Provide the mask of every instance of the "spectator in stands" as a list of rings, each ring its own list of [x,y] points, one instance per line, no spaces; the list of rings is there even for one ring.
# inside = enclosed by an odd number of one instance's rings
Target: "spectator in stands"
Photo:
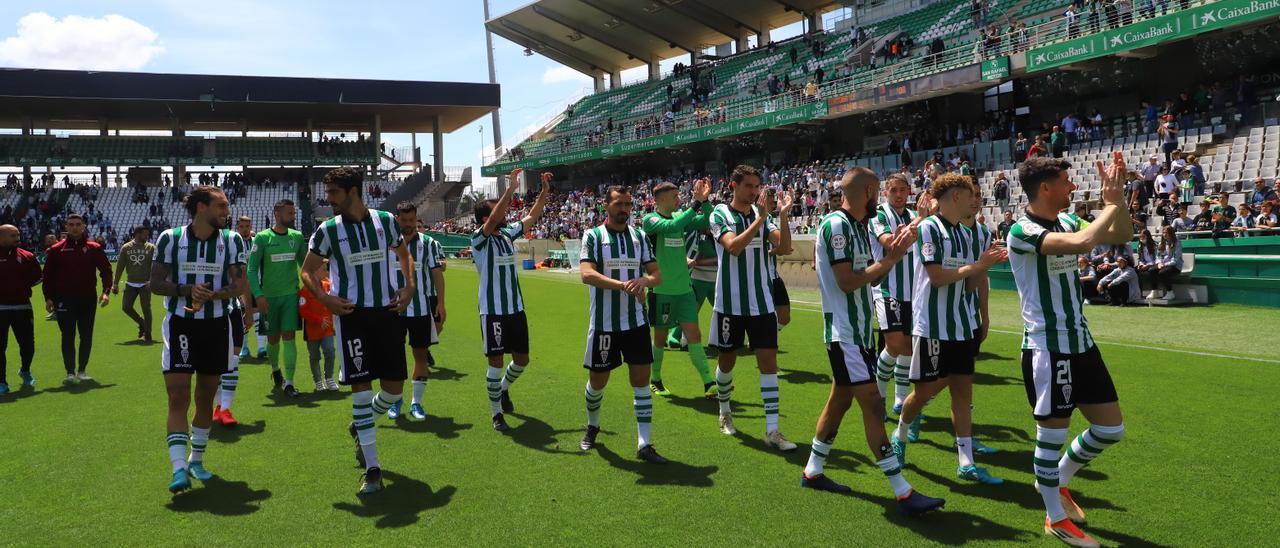
[[[1177,191],[1180,197],[1180,202],[1190,204],[1196,195],[1194,185],[1194,181],[1191,176],[1190,171],[1186,169],[1180,169],[1176,164],[1176,159],[1173,168],[1173,173],[1176,177],[1178,181]]]
[[[1054,158],[1061,158],[1067,148],[1067,136],[1063,131],[1062,126],[1054,125],[1050,137],[1050,150]]]
[[[1079,218],[1088,222],[1093,222],[1096,218],[1091,214],[1088,203],[1084,202],[1080,202],[1075,205],[1073,213]]]
[[[1150,231],[1144,228],[1140,231],[1139,240],[1137,248],[1137,258],[1134,267],[1140,276],[1144,276],[1150,271],[1154,272],[1158,259],[1155,242]]]
[[[1097,288],[1100,293],[1105,291],[1112,306],[1125,306],[1141,299],[1141,294],[1137,274],[1130,264],[1130,257],[1126,254],[1118,257],[1114,268],[1099,280]]]
[[[1047,151],[1043,136],[1037,136],[1034,143],[1028,151],[1024,160],[1045,156]]]
[[[1205,186],[1207,181],[1203,169],[1199,163],[1199,157],[1195,154],[1189,154],[1186,158],[1186,168],[1192,181],[1192,185],[1195,195],[1203,195],[1205,192]]]
[[[1151,292],[1147,295],[1147,299],[1158,298],[1163,298],[1173,291],[1173,282],[1180,273],[1183,265],[1182,247],[1172,226],[1167,226],[1162,231],[1162,238],[1157,248],[1157,260],[1155,270],[1150,273]]]
[[[1155,180],[1161,173],[1161,165],[1158,161],[1158,155],[1152,154],[1149,158],[1149,163],[1142,166],[1140,172],[1141,178],[1144,184],[1147,196],[1156,196],[1155,191]]]
[[[1006,240],[1009,232],[1011,228],[1015,223],[1013,218],[1013,214],[1011,210],[1003,210],[1003,220],[997,227],[997,232],[999,240]]]
[[[1219,193],[1218,198],[1212,209],[1215,215],[1221,215],[1225,217],[1228,225],[1236,218],[1237,211],[1229,203],[1229,193],[1225,191]]]
[[[1076,8],[1073,6],[1069,6],[1064,13],[1064,19],[1068,32],[1069,39],[1077,37],[1079,30],[1077,24],[1077,17]]]
[[[1018,132],[1015,141],[1013,151],[1013,157],[1017,163],[1024,160],[1027,158],[1030,145],[1028,140],[1022,132]]]
[[[1255,219],[1253,214],[1248,205],[1244,204],[1240,204],[1237,210],[1237,214],[1230,224],[1230,230],[1237,233],[1237,236],[1247,236],[1247,231],[1255,227]]]
[[[1163,122],[1157,132],[1160,138],[1162,150],[1165,156],[1165,166],[1172,166],[1172,154],[1178,147],[1179,126],[1173,119],[1172,115],[1166,115]]]
[[[1177,178],[1170,173],[1168,164],[1166,164],[1160,166],[1157,177],[1155,179],[1155,189],[1157,198],[1167,199],[1172,202],[1177,201],[1177,192],[1178,182]]]
[[[993,187],[993,195],[1000,210],[1007,211],[1010,199],[1010,191],[1008,182],[1005,173],[1002,171],[997,174]]]
[[[1077,263],[1078,273],[1084,299],[1084,303],[1088,304],[1099,300],[1100,296],[1097,283],[1098,277],[1094,268],[1086,256],[1082,255],[1078,257]]]
[[[1263,202],[1260,207],[1260,211],[1254,220],[1255,227],[1260,229],[1264,228],[1273,229],[1277,228],[1280,223],[1277,222],[1277,215],[1273,212],[1274,206],[1272,202]]]
[[[1194,218],[1194,231],[1202,231],[1206,232],[1212,230],[1214,222],[1213,205],[1208,199],[1202,201],[1199,212]]]
[[[1254,185],[1249,201],[1255,209],[1260,207],[1264,202],[1273,201],[1277,199],[1276,191],[1267,188],[1265,181],[1262,177],[1258,177],[1253,180]],[[1280,184],[1280,178],[1276,181]]]

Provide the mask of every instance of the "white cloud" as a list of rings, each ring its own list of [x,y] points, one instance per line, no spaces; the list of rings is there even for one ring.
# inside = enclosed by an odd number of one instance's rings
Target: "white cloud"
[[[16,35],[0,40],[0,65],[34,68],[96,70],[139,70],[164,51],[164,46],[160,43],[158,34],[136,20],[113,14],[99,18],[70,15],[59,20],[41,11],[23,16],[18,22]]]
[[[558,66],[546,69],[542,77],[542,84],[552,84],[568,82],[581,82],[592,83],[591,77],[576,70],[565,66]]]

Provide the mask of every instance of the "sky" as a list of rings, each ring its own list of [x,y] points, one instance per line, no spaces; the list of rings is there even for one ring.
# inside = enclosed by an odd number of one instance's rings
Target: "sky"
[[[466,82],[488,82],[482,0],[386,0],[376,3],[323,0],[222,0],[207,3],[184,0],[43,1],[7,0],[0,2],[0,67],[135,71],[169,73],[348,78]],[[495,64],[502,97],[501,122],[505,146],[510,146],[563,110],[571,101],[591,91],[591,78],[541,56],[524,56],[522,47],[494,35]],[[492,154],[492,118],[488,116],[445,136],[445,166],[472,166],[478,187],[492,185],[479,177],[482,154]],[[491,14],[496,16],[518,8],[528,0],[491,0]],[[389,134],[383,140],[394,146],[408,146],[410,136]],[[622,73],[624,83],[644,77],[645,68],[641,67]],[[430,135],[418,136],[425,162],[431,152]],[[786,28],[772,32],[777,41],[799,30]],[[663,62],[664,73],[670,66],[684,57]]]

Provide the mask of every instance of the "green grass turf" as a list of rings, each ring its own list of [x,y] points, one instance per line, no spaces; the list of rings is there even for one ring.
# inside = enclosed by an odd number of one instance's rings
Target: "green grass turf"
[[[682,353],[668,353],[664,375],[676,398],[655,398],[654,443],[673,463],[661,468],[635,461],[635,427],[624,375],[606,389],[599,447],[585,455],[576,448],[584,424],[582,367],[587,293],[574,275],[540,272],[521,275],[532,335],[533,363],[511,392],[517,407],[508,436],[491,431],[474,303],[477,277],[470,264],[455,263],[447,274],[450,314],[427,392],[428,422],[391,424],[381,417],[376,430],[389,487],[364,503],[354,495],[359,474],[345,429],[351,413],[346,395],[311,396],[306,362],[298,368],[304,396],[294,401],[270,394],[268,368],[255,359],[244,365],[235,408],[240,428],[214,431],[206,463],[221,479],[174,497],[165,490],[170,475],[165,443],[165,401],[157,346],[133,345],[133,326],[114,303],[98,316],[92,386],[62,387],[56,325],[37,316],[37,390],[0,397],[0,544],[187,544],[226,545],[379,543],[620,545],[641,542],[687,545],[786,544],[1055,543],[1042,535],[1043,504],[1031,485],[1031,420],[1021,380],[1017,335],[1017,300],[1012,292],[995,292],[992,307],[995,327],[978,366],[975,421],[978,438],[1001,452],[977,460],[1007,483],[993,487],[957,483],[945,394],[927,409],[921,441],[910,447],[906,476],[921,492],[947,498],[946,511],[912,520],[896,516],[888,484],[869,456],[858,415],[848,416],[828,464],[829,475],[855,488],[852,497],[805,491],[797,485],[830,376],[820,334],[815,292],[797,289],[793,323],[781,335],[781,429],[802,447],[787,456],[763,448],[764,422],[752,357],[742,358],[736,378],[736,438],[717,433],[714,401],[704,401],[695,372]],[[1100,345],[1121,395],[1129,436],[1080,473],[1072,485],[1090,518],[1089,531],[1107,544],[1264,545],[1269,541],[1280,444],[1273,435],[1279,408],[1269,394],[1280,381],[1280,364],[1178,352],[1248,355],[1269,361],[1278,310],[1231,306],[1183,309],[1086,309],[1099,340],[1141,346]],[[17,384],[16,347],[9,345],[10,382]]]

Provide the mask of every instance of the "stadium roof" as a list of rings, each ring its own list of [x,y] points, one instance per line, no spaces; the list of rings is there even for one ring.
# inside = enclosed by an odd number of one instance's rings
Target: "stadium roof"
[[[37,127],[56,129],[98,129],[99,119],[109,119],[110,129],[141,130],[164,130],[176,128],[198,131],[235,131],[247,128],[254,131],[298,131],[306,129],[309,118],[317,131],[370,131],[374,114],[380,115],[381,131],[392,133],[431,132],[438,114],[442,132],[449,133],[501,107],[498,84],[311,78],[168,74],[0,68],[0,127],[21,128],[31,118]]]
[[[530,4],[486,22],[486,26],[494,33],[562,64],[588,74],[600,71],[622,70],[646,65],[650,59],[666,59],[698,51],[710,46],[733,41],[744,32],[755,34],[763,28],[776,28],[801,20],[805,13],[824,13],[839,6],[834,0],[537,0]]]

